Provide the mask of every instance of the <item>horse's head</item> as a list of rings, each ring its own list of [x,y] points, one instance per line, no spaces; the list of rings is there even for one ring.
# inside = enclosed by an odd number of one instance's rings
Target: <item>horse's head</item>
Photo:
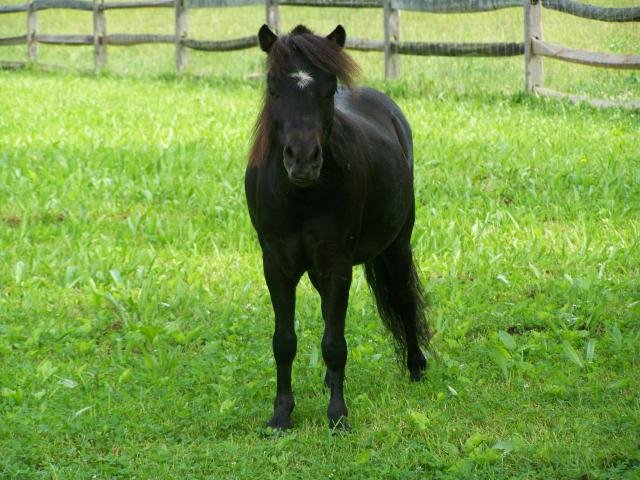
[[[267,91],[265,107],[273,137],[273,147],[282,148],[283,163],[291,183],[302,188],[316,183],[320,176],[323,164],[323,147],[327,147],[333,122],[334,102],[338,78],[347,84],[351,83],[351,76],[357,67],[348,55],[343,52],[346,35],[344,28],[339,25],[326,37],[317,36],[300,24],[289,34],[281,37],[277,36],[264,24],[258,35],[260,46],[268,55]]]

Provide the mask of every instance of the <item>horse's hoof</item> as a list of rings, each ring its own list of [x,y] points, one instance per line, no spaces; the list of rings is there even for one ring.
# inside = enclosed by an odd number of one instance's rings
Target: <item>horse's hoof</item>
[[[423,354],[421,354],[419,358],[419,364],[420,370],[425,370],[427,367],[427,361]]]
[[[410,381],[415,382],[420,381],[423,377],[422,373],[427,367],[427,361],[424,355],[419,351],[419,356],[414,360],[409,362],[408,367],[410,375]]]
[[[277,416],[273,416],[268,423],[268,427],[277,430],[283,431],[290,430],[293,426],[291,419],[287,417],[285,418]]]
[[[352,430],[345,416],[340,416],[337,420],[329,419],[329,428],[334,432],[348,432]]]

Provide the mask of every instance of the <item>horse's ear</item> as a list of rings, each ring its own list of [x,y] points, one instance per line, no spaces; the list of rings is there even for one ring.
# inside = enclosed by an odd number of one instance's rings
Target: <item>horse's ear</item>
[[[346,32],[344,28],[339,24],[326,38],[333,42],[337,44],[342,48],[344,47],[346,40]]]
[[[277,35],[272,32],[265,23],[260,29],[258,33],[259,44],[261,48],[264,52],[268,53],[270,49],[273,44],[277,39]]]

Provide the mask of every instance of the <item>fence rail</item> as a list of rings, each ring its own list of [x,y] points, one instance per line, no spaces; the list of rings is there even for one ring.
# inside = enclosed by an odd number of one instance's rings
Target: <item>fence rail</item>
[[[176,39],[175,35],[165,35],[133,34],[109,34],[104,37],[106,45],[128,46],[152,43],[160,43],[171,44],[175,43]]]
[[[385,77],[394,78],[400,75],[400,55],[475,57],[500,57],[525,55],[525,87],[527,92],[546,96],[567,98],[572,101],[584,101],[583,97],[554,92],[544,87],[543,57],[598,67],[621,69],[640,69],[640,55],[634,54],[625,55],[578,50],[546,42],[542,38],[542,7],[583,18],[608,22],[640,22],[640,6],[616,8],[595,6],[572,0],[126,0],[121,2],[98,0],[30,0],[25,3],[0,6],[0,15],[27,12],[27,34],[0,38],[0,46],[28,45],[29,62],[37,62],[39,44],[66,45],[72,46],[94,45],[95,69],[103,68],[107,61],[107,46],[127,46],[152,43],[175,44],[176,68],[179,72],[188,66],[188,49],[212,52],[237,50],[255,47],[258,43],[256,35],[226,40],[199,40],[188,37],[188,10],[198,8],[218,8],[251,5],[266,5],[266,23],[277,32],[281,26],[280,6],[334,7],[351,8],[375,8],[383,10],[384,40],[374,40],[363,38],[347,38],[346,48],[355,50],[385,52]],[[476,43],[417,42],[400,40],[400,10],[439,14],[487,12],[506,8],[523,8],[525,21],[524,42]],[[175,12],[175,31],[173,35],[106,33],[106,10],[135,8],[173,8]],[[56,35],[39,33],[37,12],[49,9],[69,9],[93,12],[93,34]],[[590,100],[592,104],[609,107],[610,101]],[[640,102],[630,102],[634,109]],[[4,62],[14,67],[17,62]]]
[[[524,10],[525,16],[525,83],[527,92],[553,98],[563,98],[576,103],[585,102],[598,107],[607,107],[617,104],[626,108],[638,109],[640,102],[614,102],[607,100],[588,99],[584,97],[554,91],[545,87],[544,82],[543,57],[553,58],[557,60],[604,68],[625,69],[640,69],[640,55],[625,55],[587,51],[570,48],[545,42],[542,37],[542,7],[555,10],[582,18],[611,22],[640,21],[640,7],[611,8],[607,7],[599,7],[570,0],[525,0]]]
[[[142,1],[111,2],[106,2],[102,5],[102,9],[106,10],[115,9],[149,8],[161,8],[163,7],[170,8],[174,7],[174,0],[144,0]]]
[[[289,6],[298,6],[321,7],[354,8],[379,8],[383,6],[383,0],[283,0],[278,2],[280,5]]]
[[[80,0],[35,0],[33,3],[36,11],[39,11],[49,9],[69,9],[76,10],[93,11],[93,3],[88,1]]]
[[[640,55],[619,55],[608,53],[593,52],[569,48],[535,39],[534,38],[532,48],[534,54],[547,57],[554,58],[570,62],[598,67],[621,69],[636,69],[640,68]]]
[[[614,8],[608,7],[602,7],[578,2],[574,0],[542,0],[542,4],[545,8],[554,10],[587,19],[604,21],[609,22],[631,22],[640,21],[640,7],[618,7]]]
[[[94,39],[93,35],[45,35],[39,34],[35,36],[35,39],[38,43],[56,45],[94,45]]]
[[[523,4],[523,0],[450,0],[446,1],[440,0],[391,0],[391,7],[398,10],[416,11],[428,13],[471,13],[492,11],[506,8],[517,7],[522,8]]]
[[[392,9],[430,13],[468,13],[483,12],[515,7],[522,7],[525,0],[390,0]],[[588,19],[610,22],[631,22],[640,21],[640,7],[602,7],[571,0],[541,0],[542,5],[546,8]],[[287,6],[329,7],[338,8],[382,8],[385,0],[280,0],[277,4]],[[140,8],[174,8],[175,0],[133,0],[135,1],[106,2],[100,7],[105,10]],[[49,9],[67,9],[93,11],[93,2],[86,0],[34,0],[34,4],[37,11]],[[233,7],[264,4],[265,0],[187,0],[186,4],[188,8],[208,8]],[[0,6],[0,14],[25,12],[29,10],[29,3]]]
[[[28,4],[20,4],[18,5],[8,5],[0,6],[0,14],[9,13],[13,13],[26,12],[29,8]]]
[[[409,55],[432,56],[458,57],[462,56],[469,57],[495,57],[518,56],[524,53],[524,43],[436,43],[414,42],[398,42],[391,45],[391,50],[395,53]]]
[[[189,39],[185,41],[185,45],[189,48],[204,51],[231,51],[244,49],[253,47],[258,45],[258,40],[257,35],[235,39],[218,41],[202,41]]]
[[[19,35],[21,36],[8,37],[0,38],[0,46],[10,46],[23,44],[27,43],[27,40],[28,36],[26,35]]]

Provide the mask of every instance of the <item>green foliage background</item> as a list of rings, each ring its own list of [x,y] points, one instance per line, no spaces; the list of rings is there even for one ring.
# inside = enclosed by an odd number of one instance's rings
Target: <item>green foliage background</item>
[[[396,366],[390,342],[380,325],[360,267],[355,272],[347,323],[349,354],[346,391],[353,433],[334,435],[327,429],[320,343],[322,327],[318,298],[306,278],[299,288],[297,316],[299,351],[294,368],[295,430],[281,436],[266,430],[275,382],[271,348],[272,312],[262,277],[259,247],[247,217],[241,180],[263,85],[250,75],[262,70],[262,58],[257,49],[226,54],[193,54],[187,75],[173,76],[173,51],[170,46],[109,47],[109,72],[96,76],[80,72],[0,71],[0,477],[14,478],[638,478],[640,471],[639,341],[640,337],[640,115],[618,110],[596,110],[522,96],[522,60],[403,58],[403,80],[383,82],[381,54],[358,54],[364,82],[382,89],[397,99],[414,127],[418,210],[413,244],[433,305],[430,314],[438,357],[431,362],[427,380],[414,386]],[[520,40],[522,12],[510,10],[486,15],[402,15],[403,38],[447,40]],[[638,25],[599,24],[545,12],[545,36],[555,42],[596,50],[638,53]],[[621,98],[640,97],[638,73],[601,71],[547,61],[545,65],[549,87],[578,93]],[[300,21],[325,32],[341,21],[354,36],[381,37],[381,12],[282,8],[287,28]],[[194,38],[226,38],[251,34],[263,21],[263,8],[192,12]],[[108,12],[109,32],[171,33],[170,11]],[[46,33],[90,32],[90,14],[47,11],[40,18]],[[91,68],[92,49],[40,46],[42,62]],[[0,36],[24,33],[24,15],[0,16]],[[25,47],[0,49],[2,59],[25,59]]]

